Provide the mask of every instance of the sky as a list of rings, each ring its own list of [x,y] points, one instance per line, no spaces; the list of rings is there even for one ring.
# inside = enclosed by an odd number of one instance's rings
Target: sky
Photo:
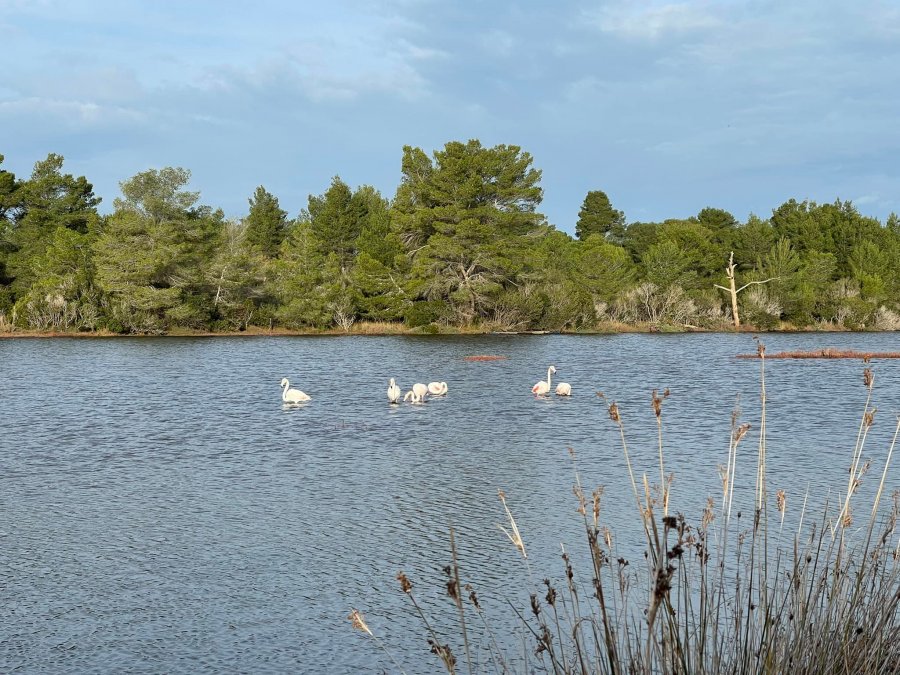
[[[545,193],[540,210],[557,228],[572,233],[586,192],[602,189],[629,222],[689,217],[707,206],[726,209],[743,222],[752,212],[764,218],[787,199],[851,200],[862,213],[884,219],[900,205],[900,0],[687,0],[681,1],[333,0],[329,2],[247,0],[0,0],[0,32],[4,64],[0,71],[0,147],[5,169],[27,178],[35,162],[52,152],[65,156],[65,171],[89,178],[108,212],[123,180],[147,169],[177,166],[189,169],[202,201],[239,219],[258,184],[274,193],[292,217],[306,206],[308,195],[324,193],[335,174],[353,186],[369,183],[391,198],[399,182],[403,145],[418,146],[430,154],[452,140],[517,145],[532,155]]]

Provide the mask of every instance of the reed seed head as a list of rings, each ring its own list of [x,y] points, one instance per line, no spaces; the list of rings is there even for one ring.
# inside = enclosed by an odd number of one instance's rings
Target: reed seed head
[[[848,504],[844,515],[842,519],[842,524],[844,528],[848,528],[852,525],[853,521],[853,517],[852,515],[851,508]]]
[[[471,585],[467,583],[464,587],[469,593],[469,599],[472,604],[478,611],[481,607],[474,589]]]
[[[786,505],[786,495],[785,490],[781,489],[776,492],[776,505],[779,512],[783,514],[785,513]]]
[[[460,603],[459,587],[450,567],[448,566],[443,569],[448,576],[448,580],[446,584],[447,594],[450,597],[458,604]]]
[[[608,410],[609,415],[611,420],[617,423],[621,422],[620,421],[620,417],[619,410],[617,403],[615,401],[609,405]]]
[[[431,648],[431,652],[439,656],[443,662],[446,668],[449,673],[455,673],[456,659],[451,650],[448,644],[440,644],[429,637],[428,642]]]
[[[366,623],[363,616],[355,607],[347,617],[351,622],[354,629],[357,629],[368,634],[369,636],[374,637],[374,635]]]
[[[655,416],[659,419],[661,416],[661,408],[663,399],[658,396],[658,390],[654,389],[652,392],[652,405],[654,412]]]
[[[751,427],[750,423],[744,423],[737,428],[734,433],[734,445],[736,446],[744,437]]]
[[[864,384],[867,388],[871,389],[873,385],[874,381],[874,376],[872,370],[866,366],[863,371],[863,378]]]
[[[760,340],[758,336],[754,336],[753,340],[754,339],[757,343],[757,353],[758,357],[763,358],[765,357],[765,353],[766,349],[764,343]]]
[[[592,501],[593,517],[595,526],[598,524],[600,511],[601,498],[604,490],[603,486],[600,486],[594,490],[592,494]]]
[[[583,490],[581,486],[576,483],[573,487],[573,491],[578,501],[578,505],[577,512],[583,516],[586,515],[586,501]]]
[[[400,582],[401,589],[405,594],[410,594],[413,586],[409,578],[405,574],[405,573],[401,571],[396,575],[396,579]]]
[[[604,537],[604,541],[607,547],[607,548],[611,550],[612,544],[612,536],[611,531],[609,527],[604,526],[601,530]]]
[[[702,516],[701,524],[703,528],[707,528],[715,519],[715,515],[714,502],[712,498],[708,497]]]
[[[873,408],[872,410],[865,413],[864,418],[866,428],[870,428],[874,422],[874,415],[877,409]]]
[[[545,600],[551,607],[555,606],[557,595],[557,591],[551,584],[549,579],[544,579],[543,582],[547,588],[547,592],[545,596]]]

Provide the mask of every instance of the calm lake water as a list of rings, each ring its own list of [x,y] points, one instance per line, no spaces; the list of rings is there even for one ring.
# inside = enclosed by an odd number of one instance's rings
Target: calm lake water
[[[639,555],[639,534],[618,434],[596,390],[619,402],[635,468],[658,482],[656,426],[650,404],[651,389],[671,388],[662,412],[667,470],[675,473],[671,507],[697,521],[706,498],[721,491],[716,466],[726,462],[731,412],[738,398],[750,431],[739,458],[737,508],[751,506],[759,423],[759,361],[733,358],[756,350],[750,335],[695,335],[60,339],[0,340],[0,673],[396,672],[390,660],[346,619],[355,606],[407,673],[439,672],[440,664],[428,650],[426,631],[394,578],[404,569],[433,625],[455,646],[455,609],[444,593],[442,567],[450,561],[448,527],[455,527],[462,575],[474,584],[496,632],[509,636],[515,623],[506,599],[524,607],[530,587],[523,560],[496,525],[506,521],[496,490],[503,489],[523,535],[534,580],[562,578],[561,542],[584,571],[584,536],[573,493],[572,447],[586,488],[605,485],[602,517],[623,556]],[[861,361],[768,361],[767,366],[770,494],[783,487],[795,512],[808,489],[811,506],[843,490],[865,398]],[[876,487],[900,405],[900,361],[874,362],[876,421],[863,454],[875,461],[862,492]],[[900,349],[897,334],[787,334],[764,336],[769,351],[833,347],[888,351]],[[415,382],[447,381],[450,394],[422,405],[388,406],[385,391],[391,376],[406,390]],[[529,391],[553,363],[572,386],[573,398],[535,399]],[[279,383],[283,376],[314,398],[303,407],[283,408]],[[463,357],[479,354],[504,355],[506,361],[470,362]],[[900,470],[890,468],[888,491],[900,487]]]

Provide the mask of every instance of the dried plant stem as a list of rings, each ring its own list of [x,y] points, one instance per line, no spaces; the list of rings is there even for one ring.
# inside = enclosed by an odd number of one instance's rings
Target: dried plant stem
[[[876,496],[873,503],[872,514],[872,519],[874,520],[878,510],[884,487],[893,452],[897,442],[898,436],[900,433],[900,416],[898,416],[897,422],[892,440],[887,456],[882,476]]]
[[[464,609],[462,601],[462,587],[460,580],[454,529],[449,527],[452,562],[452,572],[455,583],[456,591],[453,598],[457,607],[458,613],[465,651],[468,670],[470,674],[473,672],[468,635],[466,628]]]
[[[844,520],[850,509],[850,500],[854,491],[855,482],[858,478],[857,473],[870,423],[870,405],[874,383],[874,378],[867,367],[864,372],[865,382],[867,389],[867,394],[862,417],[860,423],[855,444],[848,483],[847,492],[833,530],[833,534],[837,527],[842,527]]]
[[[664,516],[668,516],[668,511],[669,491],[665,477],[663,457],[663,442],[661,416],[657,415],[658,443],[658,450],[660,470],[660,486],[663,511]]]
[[[368,635],[380,650],[384,652],[401,674],[406,675],[403,669],[393,656],[386,648],[383,644],[374,634],[367,624],[362,614],[358,610],[354,608],[348,618],[352,623],[353,627]]]

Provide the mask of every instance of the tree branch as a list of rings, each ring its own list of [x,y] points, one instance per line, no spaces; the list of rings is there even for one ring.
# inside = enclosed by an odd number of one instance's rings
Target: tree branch
[[[755,284],[759,284],[759,285],[767,283],[771,281],[777,280],[781,277],[770,278],[762,281],[752,281],[737,289],[735,293],[738,293],[750,286]]]

